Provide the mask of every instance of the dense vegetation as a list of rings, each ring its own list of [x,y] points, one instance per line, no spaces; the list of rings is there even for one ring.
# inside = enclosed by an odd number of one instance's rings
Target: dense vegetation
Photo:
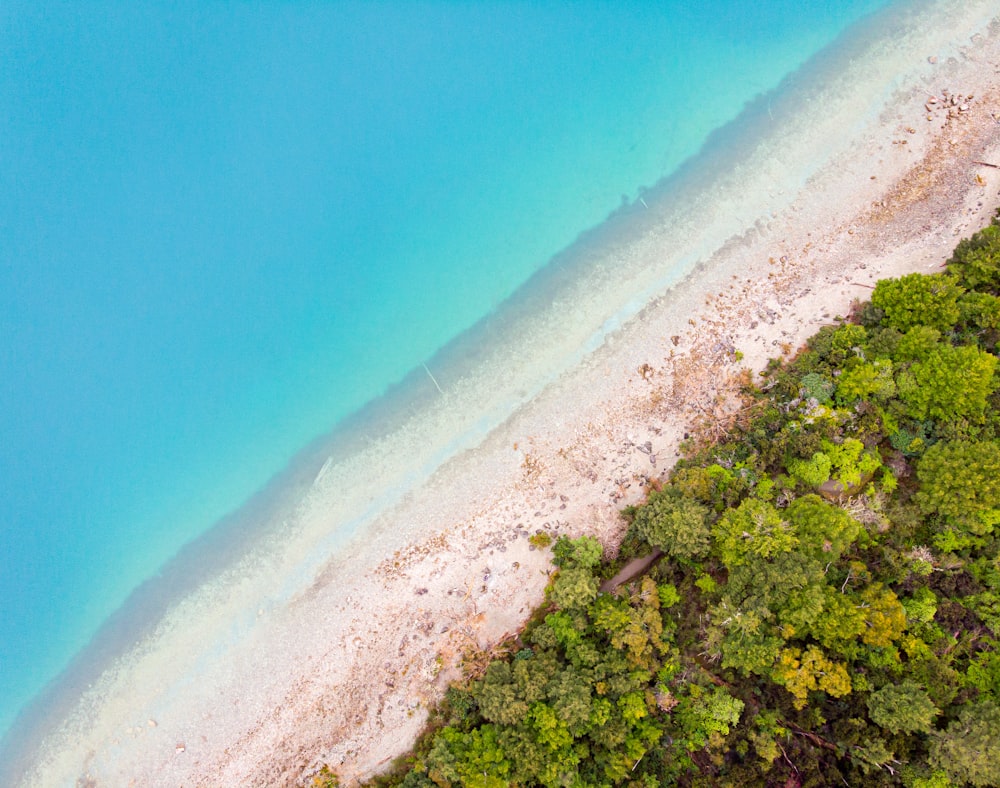
[[[1000,785],[1000,538],[1000,377],[997,373],[1000,326],[1000,226],[996,223],[958,246],[946,272],[882,281],[851,321],[821,329],[789,365],[774,362],[747,394],[749,406],[726,442],[692,449],[643,505],[626,512],[631,528],[617,563],[601,563],[601,547],[590,538],[557,541],[548,602],[504,657],[492,662],[479,678],[449,690],[429,733],[400,773],[377,782],[414,788],[441,786],[740,786],[903,785],[915,788]],[[626,559],[655,549],[665,554],[646,575],[609,593],[597,589]]]

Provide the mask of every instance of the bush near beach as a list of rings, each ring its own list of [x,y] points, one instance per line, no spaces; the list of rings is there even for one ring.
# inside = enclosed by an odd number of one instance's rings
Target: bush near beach
[[[870,303],[858,306],[853,321],[823,328],[787,366],[775,361],[745,393],[747,404],[723,443],[690,445],[687,455],[643,505],[624,512],[631,526],[620,555],[607,563],[593,539],[558,540],[547,604],[486,668],[451,690],[432,716],[432,728],[398,770],[373,784],[407,786],[752,786],[901,785],[917,788],[1000,785],[1000,382],[997,359],[1000,324],[1000,225],[995,224],[959,245],[945,272],[878,282]],[[632,559],[656,551],[663,554],[645,573],[613,588],[607,580]]]

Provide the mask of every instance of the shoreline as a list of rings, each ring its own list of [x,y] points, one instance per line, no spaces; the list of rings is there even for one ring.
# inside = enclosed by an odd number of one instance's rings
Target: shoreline
[[[727,385],[744,367],[758,369],[786,345],[792,350],[878,278],[939,265],[962,236],[985,224],[1000,201],[1000,171],[970,164],[972,158],[1000,163],[1000,127],[989,112],[1000,109],[1000,78],[970,60],[924,51],[890,97],[868,97],[874,108],[822,168],[805,175],[777,158],[780,144],[718,180],[688,212],[705,227],[646,227],[638,238],[619,242],[618,254],[643,258],[619,289],[637,294],[593,333],[572,337],[576,349],[557,348],[566,366],[540,378],[537,390],[520,393],[512,415],[505,400],[468,422],[461,438],[416,451],[429,432],[421,430],[390,451],[423,458],[415,472],[395,457],[386,458],[382,480],[363,459],[327,469],[296,512],[294,522],[271,530],[260,548],[168,613],[153,633],[101,679],[47,746],[51,757],[27,783],[49,784],[86,775],[102,783],[294,783],[326,762],[348,780],[370,774],[404,751],[423,723],[425,706],[439,697],[465,646],[487,647],[513,630],[542,598],[548,554],[529,549],[526,537],[537,529],[598,536],[611,550],[620,534],[619,508],[642,498],[645,480],[668,467],[689,424],[727,406]],[[749,222],[725,213],[715,194],[738,191],[739,178],[767,180],[761,161],[786,172],[772,206]],[[699,267],[665,296],[665,276],[656,269],[670,238],[689,235],[688,259]],[[923,110],[926,89],[977,95],[957,118]],[[557,332],[560,312],[581,309],[569,286],[563,300],[538,317],[537,337]],[[474,393],[476,381],[450,380],[431,365],[447,394],[428,418],[431,432],[463,386]],[[800,111],[799,126],[786,132],[805,161],[825,137],[809,142],[806,130],[819,123]],[[582,283],[594,301],[622,267],[612,260]],[[968,53],[995,65],[1000,47],[995,23],[991,38],[967,44]],[[526,358],[499,358],[495,370],[528,367]],[[715,239],[711,256],[698,254],[700,239]],[[830,99],[827,127],[841,117]],[[358,488],[354,501],[340,500],[351,485]],[[390,491],[387,505],[368,497]]]

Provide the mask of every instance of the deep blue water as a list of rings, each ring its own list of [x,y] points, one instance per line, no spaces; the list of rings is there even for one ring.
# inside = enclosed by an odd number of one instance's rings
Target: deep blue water
[[[309,3],[51,4],[7,2],[0,6],[0,571],[0,735],[21,706],[53,678],[137,584],[281,469],[299,448],[374,397],[496,306],[573,239],[697,152],[705,137],[884,0],[800,0],[631,3]]]

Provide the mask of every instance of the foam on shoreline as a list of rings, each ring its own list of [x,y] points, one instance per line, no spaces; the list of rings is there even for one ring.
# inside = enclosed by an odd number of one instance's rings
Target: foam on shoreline
[[[495,313],[426,363],[396,389],[338,432],[314,444],[241,518],[195,542],[107,633],[21,730],[24,740],[7,742],[11,778],[26,769],[28,785],[60,785],[86,776],[99,784],[292,783],[325,759],[349,775],[366,772],[403,749],[423,717],[418,704],[432,701],[463,642],[487,643],[517,624],[540,597],[545,556],[529,550],[523,537],[535,527],[610,535],[619,503],[641,496],[641,478],[659,470],[620,446],[650,432],[651,410],[637,408],[630,376],[646,360],[658,368],[688,341],[671,342],[701,310],[706,294],[727,288],[736,277],[767,281],[769,253],[782,249],[811,276],[833,276],[845,250],[863,251],[891,221],[856,223],[941,142],[940,122],[922,120],[925,92],[998,88],[991,67],[999,47],[989,2],[927,1],[868,20],[713,137],[699,157],[575,243]],[[774,354],[775,323],[742,330],[734,322],[727,337],[756,361]],[[680,413],[651,438],[665,458],[688,416]],[[832,256],[827,270],[800,251],[808,243]],[[995,186],[983,198],[980,213],[965,220],[982,222],[997,199]],[[970,128],[944,125],[946,134],[985,144]],[[954,225],[966,205],[942,202],[940,210]],[[930,200],[968,199],[970,179],[964,193],[929,195]],[[954,239],[935,236],[931,258]],[[191,563],[200,552],[211,557],[207,566]],[[857,237],[836,233],[851,224]],[[608,496],[617,484],[624,499]]]

